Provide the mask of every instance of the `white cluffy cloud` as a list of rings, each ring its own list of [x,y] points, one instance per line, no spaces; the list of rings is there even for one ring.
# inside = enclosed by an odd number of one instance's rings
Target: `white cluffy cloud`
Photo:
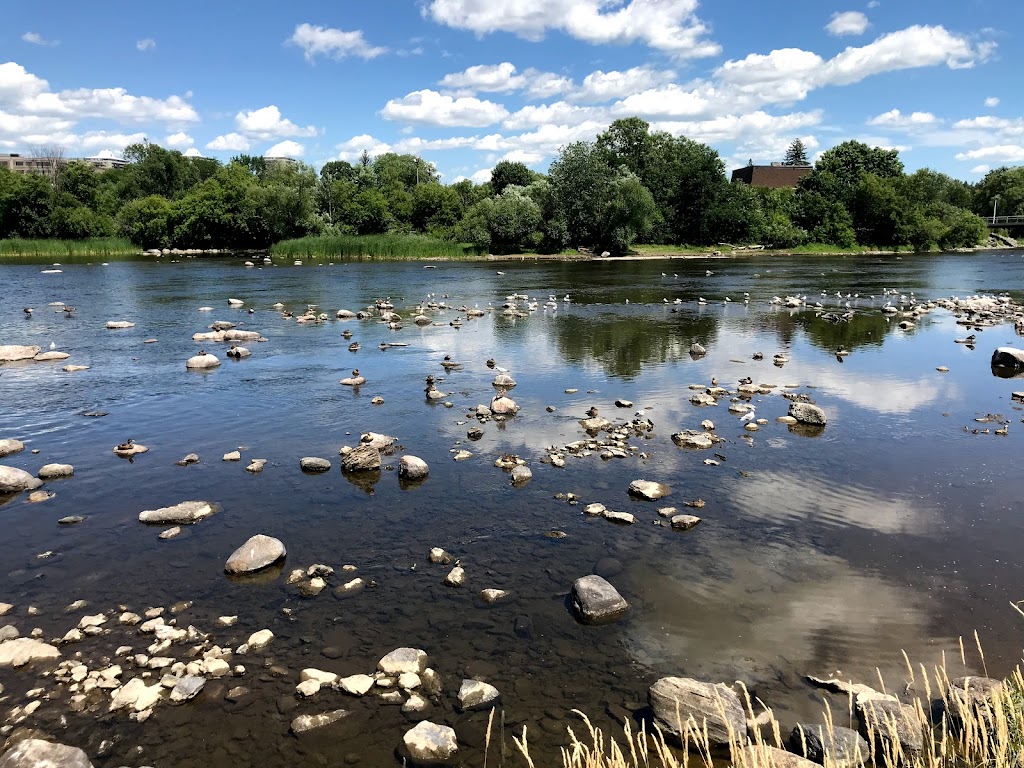
[[[548,31],[560,31],[576,39],[598,45],[641,43],[679,58],[696,58],[717,55],[721,50],[720,46],[707,38],[708,29],[696,14],[699,0],[519,0],[513,3],[502,3],[491,0],[431,0],[422,13],[437,22],[455,28],[470,30],[480,36],[496,32],[508,32],[532,41],[542,40]]]
[[[23,34],[21,39],[25,42],[35,45],[47,47],[57,46],[61,42],[57,40],[48,40],[38,33],[29,31]]]
[[[312,61],[319,55],[335,59],[340,59],[351,56],[367,59],[373,59],[387,52],[388,48],[375,46],[367,42],[362,31],[344,31],[339,29],[312,25],[307,23],[297,25],[292,36],[285,42],[302,47],[306,61]]]
[[[156,41],[152,38],[144,38],[136,41],[136,49],[141,52],[145,52],[155,50],[157,46]]]
[[[933,126],[938,122],[938,118],[933,114],[928,112],[913,112],[909,114],[904,114],[898,109],[892,109],[869,120],[867,124],[873,126],[882,126],[903,129],[919,128]]]
[[[276,105],[270,105],[264,108],[240,112],[236,114],[235,120],[238,130],[248,136],[258,139],[266,139],[290,137],[308,137],[317,135],[317,129],[313,126],[300,127],[288,119],[282,117],[280,110]]]
[[[205,145],[206,149],[218,151],[238,151],[243,152],[249,150],[251,146],[251,142],[244,136],[238,133],[233,132],[227,134],[221,135],[212,140]]]
[[[956,154],[955,159],[962,161],[975,161],[982,160],[1000,163],[1017,163],[1024,162],[1024,145],[1016,144],[1006,144],[1002,145],[990,146]]]
[[[304,154],[305,150],[304,146],[296,142],[290,140],[286,140],[276,144],[269,148],[264,152],[264,157],[279,157],[296,158],[300,157]]]
[[[1000,99],[997,97],[989,97],[984,100],[984,105],[989,108],[993,108],[997,107],[1000,103]]]
[[[834,36],[861,35],[867,30],[869,23],[865,14],[855,11],[834,13],[830,21],[826,26],[827,31]]]
[[[413,92],[400,99],[389,100],[381,112],[381,116],[389,120],[453,127],[457,126],[482,127],[494,124],[508,116],[508,110],[503,106],[493,102],[472,97],[463,97],[455,98],[427,89]]]
[[[168,147],[181,149],[190,147],[194,145],[194,138],[183,132],[178,132],[168,135],[163,142]]]
[[[368,134],[361,134],[337,145],[338,153],[334,159],[352,162],[360,158],[364,150],[369,156],[375,157],[393,150],[390,144],[379,140]]]

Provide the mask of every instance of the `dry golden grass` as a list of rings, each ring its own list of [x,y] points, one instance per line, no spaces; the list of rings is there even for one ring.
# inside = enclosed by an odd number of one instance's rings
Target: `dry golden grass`
[[[966,695],[950,682],[944,660],[929,673],[922,665],[916,671],[907,659],[908,680],[900,699],[920,725],[924,736],[921,751],[906,751],[896,736],[897,725],[893,717],[881,716],[864,735],[869,746],[867,754],[854,756],[857,762],[885,768],[1024,768],[1024,677],[1019,666],[990,697]],[[716,751],[710,746],[706,724],[677,717],[681,738],[667,737],[655,723],[651,733],[644,724],[637,733],[627,724],[619,741],[603,733],[585,714],[576,710],[585,730],[578,735],[571,726],[567,729],[568,745],[561,748],[562,768],[692,768],[719,768],[730,765],[736,768],[786,768],[783,733],[771,710],[758,701],[761,711],[757,727],[748,728],[747,734],[730,731],[728,747]],[[825,700],[821,723],[830,729],[834,724],[856,727],[856,701],[851,691],[841,723],[836,723],[829,703]],[[538,768],[530,755],[526,727],[520,736],[511,737],[523,761],[530,768]],[[754,703],[746,689],[741,690],[750,723],[755,720]],[[837,768],[836,762],[827,754],[824,768]],[[880,694],[886,690],[879,674]],[[961,641],[961,658],[965,655]]]

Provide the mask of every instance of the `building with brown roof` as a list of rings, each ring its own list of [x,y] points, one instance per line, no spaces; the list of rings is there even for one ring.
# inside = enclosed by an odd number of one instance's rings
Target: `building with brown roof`
[[[756,187],[781,188],[795,188],[801,178],[810,173],[814,168],[810,165],[784,165],[780,163],[774,163],[770,165],[750,165],[734,170],[731,177],[732,182],[741,182]]]

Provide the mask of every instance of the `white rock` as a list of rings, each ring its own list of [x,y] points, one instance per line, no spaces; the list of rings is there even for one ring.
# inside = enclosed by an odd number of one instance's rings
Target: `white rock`
[[[126,321],[107,321],[105,328],[109,329],[125,329],[135,327],[135,323],[130,322]]]
[[[30,638],[16,638],[0,642],[0,667],[19,667],[36,661],[51,660],[61,657],[60,651],[52,645]]]
[[[192,524],[211,516],[216,512],[216,505],[210,502],[202,501],[186,501],[174,505],[153,510],[144,510],[139,515],[139,521],[144,523],[159,524],[170,524],[183,525]]]
[[[378,662],[378,669],[386,675],[400,675],[405,672],[421,673],[427,666],[428,657],[425,651],[407,647],[403,647],[395,650],[386,655]]]
[[[186,362],[186,369],[211,369],[221,365],[221,361],[214,355],[209,353],[196,355],[189,358]]]
[[[34,738],[30,738],[18,742],[7,751],[0,760],[0,767],[5,768],[93,768],[93,765],[84,751],[78,748]]]
[[[32,359],[41,351],[40,347],[32,345],[0,345],[0,362],[12,362],[22,360]]]
[[[272,631],[268,629],[264,629],[254,633],[250,636],[247,644],[251,650],[258,650],[263,648],[270,644],[274,638],[274,635]]]
[[[206,682],[205,678],[197,676],[185,676],[177,680],[172,689],[169,698],[174,703],[179,703],[192,698],[198,694],[202,689]]]
[[[429,467],[425,461],[415,456],[407,455],[401,457],[399,465],[399,477],[403,478],[410,481],[416,481],[426,478],[429,472]]]
[[[304,682],[308,680],[314,680],[322,686],[330,686],[335,684],[338,680],[338,675],[334,673],[324,671],[312,668],[306,668],[300,674],[300,681]]]
[[[489,588],[481,591],[480,595],[485,603],[492,604],[505,597],[510,593],[504,590]]]
[[[346,692],[350,694],[360,696],[364,695],[372,689],[375,683],[374,678],[369,675],[361,674],[357,674],[342,679],[338,681],[338,685]]]
[[[0,494],[5,494],[14,493],[25,490],[34,490],[43,485],[43,481],[22,470],[17,468],[4,465],[0,465]]]
[[[225,565],[225,571],[230,574],[238,574],[256,571],[271,565],[286,556],[286,550],[282,542],[275,538],[259,534],[252,537],[229,557]]]
[[[406,672],[399,675],[398,683],[400,687],[406,690],[412,690],[421,686],[421,680],[419,674],[411,672]]]
[[[457,587],[461,586],[465,583],[466,577],[465,571],[461,566],[457,566],[451,570],[445,579],[444,583],[448,586]]]
[[[16,439],[10,438],[6,439],[0,439],[0,457],[2,457],[23,451],[25,447],[24,443]]]
[[[233,626],[237,624],[238,618],[237,614],[234,616],[224,616],[218,617],[216,622],[217,626],[222,627],[228,627]]]
[[[296,693],[303,698],[308,698],[318,694],[322,686],[317,680],[309,679],[299,683],[296,688]]]
[[[452,759],[458,753],[458,745],[455,731],[450,727],[433,723],[423,720],[403,736],[403,746],[414,763],[430,764],[443,763]]]

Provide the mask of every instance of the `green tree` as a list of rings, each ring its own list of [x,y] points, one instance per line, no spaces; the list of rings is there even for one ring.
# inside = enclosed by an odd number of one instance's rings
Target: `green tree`
[[[412,195],[411,223],[414,230],[439,234],[446,237],[450,236],[452,229],[462,217],[464,210],[461,197],[454,188],[434,183],[417,186]]]
[[[1024,165],[1013,168],[1002,167],[988,172],[975,189],[972,207],[973,212],[981,216],[993,216],[993,210],[997,208],[997,215],[1024,215]],[[998,195],[998,204],[994,205]]]
[[[536,174],[529,169],[524,163],[501,160],[492,169],[490,182],[494,196],[500,195],[509,186],[527,187],[533,181]]]
[[[142,248],[162,248],[170,246],[170,231],[171,203],[159,194],[146,197],[129,201],[121,208],[116,220],[116,227],[119,234]]]
[[[805,166],[810,165],[805,146],[800,138],[796,138],[790,145],[787,150],[783,161],[783,165],[790,166]]]

